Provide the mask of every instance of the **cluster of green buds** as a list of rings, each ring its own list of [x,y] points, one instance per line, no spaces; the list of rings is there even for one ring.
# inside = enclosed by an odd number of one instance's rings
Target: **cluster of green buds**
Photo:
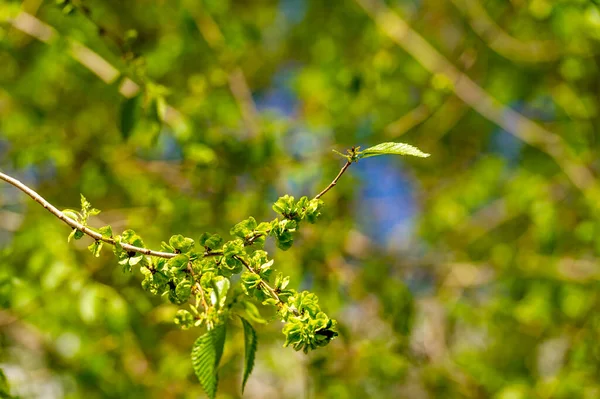
[[[141,237],[130,229],[115,237],[110,226],[94,229],[87,225],[88,217],[100,213],[81,195],[81,210],[51,211],[73,228],[69,238],[80,239],[86,234],[96,240],[88,247],[95,256],[99,256],[103,243],[110,243],[124,270],[130,272],[134,266],[139,267],[144,277],[141,287],[153,294],[166,296],[174,304],[186,307],[177,311],[174,322],[184,329],[206,325],[207,332],[196,341],[192,350],[192,364],[201,384],[211,398],[215,397],[217,384],[216,371],[223,349],[227,325],[233,313],[240,316],[245,336],[246,358],[243,386],[252,370],[257,343],[256,332],[246,318],[264,323],[254,301],[274,307],[278,316],[284,323],[285,345],[306,352],[326,345],[337,336],[336,322],[321,310],[316,295],[306,291],[301,292],[288,288],[289,277],[272,271],[274,262],[263,249],[267,237],[274,237],[278,248],[287,251],[293,244],[295,234],[303,222],[315,223],[320,216],[323,203],[320,198],[332,188],[350,165],[362,158],[391,154],[424,157],[430,156],[413,146],[402,143],[382,143],[362,151],[354,146],[345,154],[337,153],[346,159],[346,163],[332,182],[314,198],[302,197],[297,201],[287,194],[276,201],[272,209],[281,216],[271,221],[259,223],[251,216],[230,229],[232,239],[226,242],[220,235],[204,233],[199,240],[200,250],[193,239],[179,235],[172,236],[168,243],[162,242],[161,252],[147,250]],[[240,288],[231,290],[231,278],[240,273]],[[248,296],[251,300],[239,301],[240,296]],[[243,312],[238,311],[235,304],[240,304]],[[5,176],[6,181],[13,182]]]
[[[286,195],[281,197],[274,203],[273,210],[283,216],[283,220],[279,221],[278,218],[271,222],[271,235],[275,237],[278,248],[285,250],[289,249],[293,244],[294,237],[293,233],[297,231],[299,224],[304,220],[314,224],[321,215],[320,210],[324,203],[318,199],[309,200],[306,196],[302,197],[296,203],[293,196]]]
[[[132,230],[126,230],[120,235],[114,236],[109,225],[96,230],[105,238],[114,242],[113,250],[125,272],[131,272],[134,267],[138,267],[144,277],[141,287],[155,295],[167,296],[171,303],[185,307],[177,311],[174,322],[184,329],[205,325],[210,330],[227,322],[240,295],[249,297],[265,305],[274,307],[279,318],[284,322],[285,344],[306,352],[326,344],[338,335],[335,329],[336,322],[328,317],[319,307],[316,295],[305,291],[299,293],[288,287],[289,277],[272,271],[274,262],[263,248],[267,237],[274,237],[279,248],[286,250],[292,246],[296,232],[303,221],[316,222],[323,204],[322,200],[303,197],[297,201],[288,195],[278,199],[272,208],[282,216],[269,222],[258,223],[252,216],[230,229],[232,240],[226,241],[217,234],[204,233],[198,240],[200,250],[193,239],[176,234],[161,245],[162,257],[130,250],[131,246],[141,249],[146,248],[141,237]],[[82,211],[64,210],[65,214],[87,226],[87,217],[100,213],[82,196]],[[248,319],[259,320],[260,316],[253,304],[243,304]],[[241,290],[230,292],[232,276],[240,274]],[[102,246],[102,240],[96,240],[89,248],[97,256]],[[83,234],[76,228],[70,236],[79,239]]]

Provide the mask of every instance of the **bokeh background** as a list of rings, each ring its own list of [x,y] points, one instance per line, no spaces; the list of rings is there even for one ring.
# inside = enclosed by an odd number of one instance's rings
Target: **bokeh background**
[[[260,325],[257,362],[244,398],[600,398],[600,193],[598,152],[600,73],[600,6],[593,0],[279,0],[67,1],[3,1],[0,12],[0,170],[24,181],[59,208],[77,208],[81,192],[102,212],[90,224],[135,229],[152,248],[177,232],[197,239],[205,231],[227,234],[231,225],[251,215],[262,221],[276,217],[269,205],[281,195],[314,195],[332,179],[344,162],[330,150],[389,141],[408,142],[433,155],[426,159],[383,157],[360,161],[325,198],[324,218],[316,225],[303,227],[295,246],[287,252],[272,249],[276,267],[292,276],[292,287],[317,292],[323,308],[340,322],[341,336],[327,347],[304,356],[284,347],[279,323]],[[10,381],[12,394],[27,398],[203,398],[189,360],[190,347],[202,330],[180,331],[172,322],[176,307],[141,290],[139,272],[124,274],[108,250],[96,259],[87,251],[88,239],[67,244],[68,227],[16,189],[0,183],[0,366]],[[221,370],[219,398],[239,398],[243,352],[242,328],[230,328]]]

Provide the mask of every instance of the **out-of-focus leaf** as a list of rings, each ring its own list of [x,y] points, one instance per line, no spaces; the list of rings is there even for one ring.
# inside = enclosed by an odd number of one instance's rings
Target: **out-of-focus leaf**
[[[141,95],[137,95],[127,99],[123,102],[121,107],[120,122],[120,128],[121,134],[124,140],[127,140],[131,135],[135,127],[139,120],[141,113]]]

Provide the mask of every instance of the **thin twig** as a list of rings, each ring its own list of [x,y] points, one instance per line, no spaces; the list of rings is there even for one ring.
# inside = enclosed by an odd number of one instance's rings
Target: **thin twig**
[[[261,279],[260,283],[260,287],[261,287],[268,291],[271,296],[277,301],[277,306],[280,308],[284,307],[285,302],[281,300],[275,289],[272,288],[268,283]],[[236,255],[234,255],[234,258],[240,261],[250,272],[260,276],[260,274],[252,268],[250,266],[243,258]],[[296,316],[299,316],[299,312],[292,307],[288,309]]]
[[[314,199],[319,199],[337,184],[338,181],[352,163],[351,161],[347,161],[347,163],[342,167],[340,171],[336,177],[327,187],[314,197]]]
[[[20,189],[58,218],[71,227],[78,230],[95,239],[113,245],[117,245],[116,241],[112,238],[104,236],[98,232],[95,231],[71,218],[67,217],[66,215],[51,204],[36,192],[18,180],[0,172],[0,179],[5,181]],[[120,243],[121,247],[126,251],[142,253],[142,254],[164,258],[173,258],[178,254],[150,250],[150,249],[138,247],[124,243]]]
[[[202,304],[205,310],[208,310],[208,305],[205,299],[204,292],[204,291],[199,280],[196,275],[193,269],[191,262],[188,262],[187,269],[192,276],[192,277],[194,281],[194,287],[197,287],[197,291],[200,295]],[[200,278],[202,275],[201,273]]]
[[[280,298],[276,291],[267,283],[262,280],[261,281],[261,286],[265,288],[269,293],[272,297],[278,301],[279,306],[283,306],[283,302]],[[234,258],[238,260],[245,266],[247,270],[254,274],[259,275],[259,273],[257,272],[252,268],[250,266],[242,257],[235,255],[234,254]]]
[[[140,253],[146,255],[169,259],[179,255],[176,253],[171,253],[151,250],[151,249],[139,247],[125,243],[117,243],[114,238],[104,236],[100,233],[86,226],[67,216],[35,191],[20,181],[5,174],[0,171],[0,180],[3,180],[24,192],[43,207],[62,221],[71,227],[80,231],[96,240],[104,242],[111,245],[120,245],[125,251]],[[352,162],[348,161],[342,168],[334,180],[322,191],[314,199],[318,199],[337,184],[337,182]],[[214,251],[206,250],[203,255],[204,257],[217,256],[222,255],[223,251]],[[252,245],[256,239],[263,234],[252,236],[245,244],[246,247]],[[278,298],[277,294],[273,291],[276,298]],[[268,285],[266,288],[272,290]]]

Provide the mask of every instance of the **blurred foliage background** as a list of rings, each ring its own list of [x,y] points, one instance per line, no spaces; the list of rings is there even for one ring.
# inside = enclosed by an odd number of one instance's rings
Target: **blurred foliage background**
[[[279,324],[257,326],[260,341],[256,367],[246,389],[247,398],[600,398],[600,191],[598,182],[600,6],[592,0],[278,0],[70,1],[2,1],[0,9],[0,169],[30,185],[58,208],[77,207],[81,192],[102,212],[91,225],[111,224],[115,231],[134,228],[152,248],[175,233],[197,238],[205,231],[227,234],[231,225],[251,215],[260,221],[274,218],[270,205],[280,195],[314,195],[334,177],[343,162],[330,151],[388,141],[406,141],[432,154],[427,160],[384,157],[359,161],[325,198],[324,218],[317,225],[303,228],[297,245],[287,252],[274,251],[275,266],[292,276],[292,287],[316,291],[325,311],[340,321],[341,336],[330,345],[306,356],[284,348]],[[88,240],[67,244],[68,227],[16,189],[0,184],[0,362],[14,394],[27,398],[195,398],[203,395],[190,365],[189,349],[201,330],[180,331],[172,322],[176,307],[141,290],[139,272],[124,274],[108,250],[96,259],[87,250]],[[241,328],[230,330],[222,364],[219,398],[239,398],[244,339]]]

